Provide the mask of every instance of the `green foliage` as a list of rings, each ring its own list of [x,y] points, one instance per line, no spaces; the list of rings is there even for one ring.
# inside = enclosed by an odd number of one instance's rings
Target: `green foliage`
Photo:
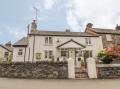
[[[98,59],[103,59],[106,55],[107,57],[107,52],[105,50],[101,50],[98,54],[98,56],[97,54]]]
[[[112,61],[112,57],[110,57],[107,51],[103,50],[101,50],[98,54],[97,56],[100,61],[102,61],[102,63],[106,64],[110,64],[113,60]]]
[[[100,60],[105,64],[110,64],[113,60],[111,59],[113,58],[108,55],[106,56],[102,59]]]

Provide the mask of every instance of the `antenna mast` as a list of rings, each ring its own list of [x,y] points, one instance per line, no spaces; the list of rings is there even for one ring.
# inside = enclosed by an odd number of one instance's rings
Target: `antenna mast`
[[[36,25],[38,21],[38,13],[39,9],[35,7],[33,7],[35,11],[36,19]]]

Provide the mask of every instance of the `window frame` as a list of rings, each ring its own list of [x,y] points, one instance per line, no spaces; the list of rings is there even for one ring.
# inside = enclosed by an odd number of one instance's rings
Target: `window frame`
[[[90,37],[86,37],[85,40],[86,45],[92,45],[92,41]]]
[[[6,59],[9,55],[9,52],[4,52],[4,56]]]
[[[52,59],[53,57],[53,51],[51,50],[45,50],[44,58],[47,59],[47,58]]]
[[[50,37],[45,37],[45,45],[52,45],[53,43],[53,39],[50,35]]]
[[[36,53],[36,59],[39,60],[41,59],[42,55],[42,53]]]
[[[18,50],[18,56],[23,56],[23,49],[21,48],[19,49]]]

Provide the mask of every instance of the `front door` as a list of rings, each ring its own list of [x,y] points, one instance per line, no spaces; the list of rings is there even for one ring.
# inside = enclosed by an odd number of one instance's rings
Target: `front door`
[[[75,49],[74,48],[70,48],[69,51],[69,58],[75,59]]]

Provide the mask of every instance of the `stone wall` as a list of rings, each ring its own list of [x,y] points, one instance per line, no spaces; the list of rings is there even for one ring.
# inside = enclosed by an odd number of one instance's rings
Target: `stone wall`
[[[120,35],[114,34],[108,34],[111,35],[112,39],[112,41],[107,41],[106,34],[100,34],[102,37],[103,46],[104,48],[109,47],[110,47],[114,44],[119,44],[118,40],[119,41],[118,39],[120,39]]]
[[[4,64],[0,64],[0,77],[16,78],[26,78],[41,79],[64,79],[68,78],[68,64],[65,62],[41,62],[37,63],[20,63]]]
[[[97,74],[98,78],[105,79],[111,79],[116,78],[120,78],[120,64],[100,64],[98,65],[97,66]]]

